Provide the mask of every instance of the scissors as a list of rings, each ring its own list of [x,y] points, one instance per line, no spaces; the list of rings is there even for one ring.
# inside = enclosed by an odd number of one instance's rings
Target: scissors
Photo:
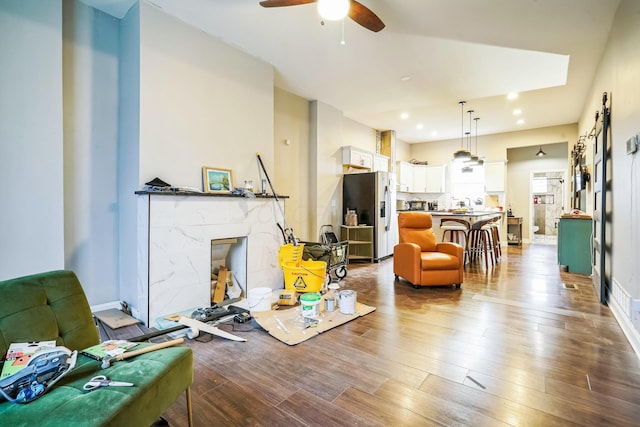
[[[91,391],[101,387],[117,386],[128,387],[135,385],[129,382],[122,382],[109,380],[106,376],[102,375],[94,377],[83,386],[83,390],[87,391]]]

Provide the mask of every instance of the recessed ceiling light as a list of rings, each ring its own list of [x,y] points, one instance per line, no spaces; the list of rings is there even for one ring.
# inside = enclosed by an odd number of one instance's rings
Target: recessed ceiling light
[[[518,93],[512,92],[507,95],[507,99],[512,100],[517,99],[518,97]]]
[[[416,129],[421,130],[423,129],[424,125],[422,123],[418,123],[416,126]]]
[[[405,120],[408,119],[409,115],[408,113],[404,112],[402,114],[401,112],[401,116],[400,114],[401,119]]]
[[[525,122],[525,120],[523,119],[519,119],[518,121],[517,119],[517,124],[520,125],[524,124]]]
[[[520,109],[514,109],[513,111],[513,115],[517,115],[515,116],[522,114],[522,110]]]
[[[403,76],[399,79],[404,82],[411,80],[411,77],[406,75],[404,76]]]

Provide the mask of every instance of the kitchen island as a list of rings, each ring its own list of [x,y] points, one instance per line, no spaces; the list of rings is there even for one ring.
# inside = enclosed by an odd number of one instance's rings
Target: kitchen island
[[[501,233],[502,233],[503,218],[506,212],[502,211],[472,211],[461,213],[457,213],[445,211],[424,211],[432,215],[433,225],[433,230],[436,236],[438,243],[442,241],[443,230],[441,230],[440,225],[443,219],[450,218],[462,219],[469,222],[470,226],[477,222],[489,219],[497,216],[501,217],[500,221]],[[403,212],[402,210],[397,212]]]

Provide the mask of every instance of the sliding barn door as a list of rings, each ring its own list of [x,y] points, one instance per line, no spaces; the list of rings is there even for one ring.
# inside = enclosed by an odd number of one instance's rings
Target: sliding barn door
[[[611,152],[610,135],[610,110],[607,106],[607,93],[603,93],[602,109],[596,116],[596,123],[594,127],[594,164],[592,176],[593,184],[594,211],[593,220],[593,254],[592,259],[593,283],[601,303],[608,304],[611,288],[611,235],[611,214],[610,210],[611,188],[611,163],[610,156]]]

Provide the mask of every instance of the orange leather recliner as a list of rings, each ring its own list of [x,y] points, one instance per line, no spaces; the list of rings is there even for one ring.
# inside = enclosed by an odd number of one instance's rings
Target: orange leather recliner
[[[459,288],[463,281],[463,265],[464,258],[462,245],[447,242],[437,243],[435,235],[432,230],[432,218],[430,214],[425,212],[400,212],[398,216],[399,242],[394,248],[394,272],[396,280],[401,277],[412,283],[414,287],[423,286],[454,285]]]

